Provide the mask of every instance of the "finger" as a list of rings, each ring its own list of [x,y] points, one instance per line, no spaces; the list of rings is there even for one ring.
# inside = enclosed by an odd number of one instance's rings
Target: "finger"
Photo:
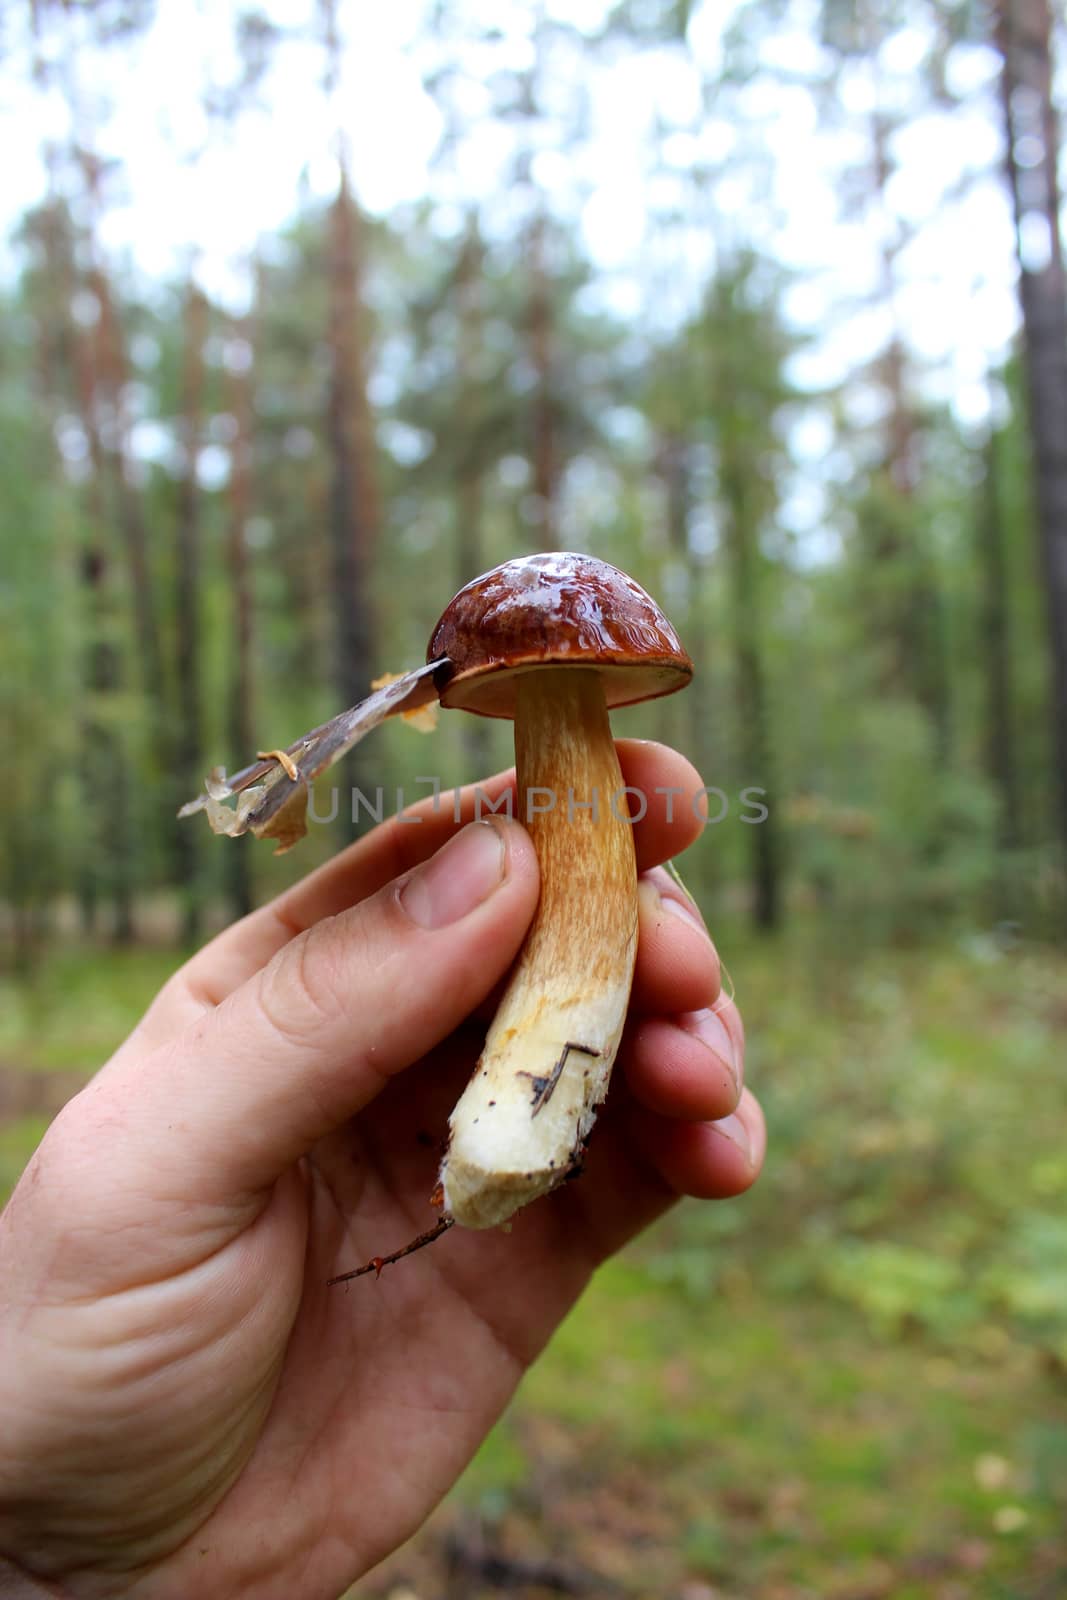
[[[713,1121],[728,1116],[738,1105],[743,1085],[743,1060],[736,1055],[733,1041],[720,1016],[708,1007],[671,1018],[652,1018],[637,1023],[627,1034],[622,1063],[631,1092],[645,1107],[661,1116],[694,1122]]]
[[[700,1122],[724,1117],[736,1108],[743,1084],[743,1034],[733,1001],[722,995],[719,961],[696,905],[664,869],[654,869],[639,885],[640,929],[631,1016],[621,1060],[632,1092],[647,1108],[665,1116]]]
[[[719,960],[697,906],[665,868],[655,868],[641,877],[638,887],[639,938],[630,1005],[631,1015],[662,1017],[722,1004]],[[496,1014],[507,979],[489,994],[474,1014],[486,1023]]]
[[[363,1108],[388,1080],[452,1032],[505,970],[516,954],[539,897],[537,860],[528,836],[518,824],[500,818],[469,826],[431,859],[357,906],[327,919],[293,940],[262,970],[178,1037],[146,1058],[118,1058],[93,1081],[95,1122],[103,1140],[116,1104],[122,1109],[122,1147],[110,1153],[109,1182],[124,1176],[153,1192],[225,1203],[261,1191],[321,1137]]]
[[[509,770],[477,785],[426,800],[384,823],[269,904],[223,932],[188,962],[163,989],[137,1029],[138,1044],[162,1042],[217,1004],[270,961],[285,944],[322,919],[333,916],[378,891],[391,880],[429,858],[454,833],[514,789],[515,773]],[[646,741],[623,741],[617,745],[624,782],[633,792],[635,846],[639,870],[644,871],[685,850],[701,832],[703,795],[699,774],[685,758],[668,747]]]
[[[744,1192],[756,1181],[763,1163],[766,1147],[766,1131],[762,1112],[755,1097],[746,1088],[735,1112],[718,1121],[686,1122],[666,1118],[632,1107],[633,1126],[638,1142],[653,1167],[676,1193],[703,1199],[729,1198]]]
[[[720,995],[721,979],[718,957],[696,905],[663,867],[644,874],[639,884],[639,938],[630,1011],[649,1016],[668,1016],[713,1005]]]
[[[688,759],[670,747],[650,741],[620,740],[617,747],[624,783],[635,791],[631,804],[638,871],[644,872],[684,852],[702,833],[706,821],[707,805],[700,775]],[[648,806],[642,815],[642,799]]]

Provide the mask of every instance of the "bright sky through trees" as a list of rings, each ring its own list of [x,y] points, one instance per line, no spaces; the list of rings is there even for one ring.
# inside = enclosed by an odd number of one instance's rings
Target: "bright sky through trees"
[[[942,110],[928,104],[917,72],[927,43],[919,21],[890,35],[875,57],[856,60],[836,71],[816,40],[814,4],[799,0],[757,50],[761,71],[751,82],[717,90],[706,110],[700,95],[721,69],[725,31],[747,7],[707,0],[691,18],[688,47],[660,45],[643,51],[555,47],[546,76],[548,111],[535,135],[534,177],[559,215],[580,218],[585,243],[603,275],[601,290],[620,311],[678,319],[689,311],[718,244],[751,243],[795,272],[786,311],[817,340],[794,364],[797,380],[814,387],[838,381],[885,343],[889,308],[878,292],[880,247],[887,228],[899,243],[894,315],[925,371],[925,385],[966,420],[984,417],[990,403],[984,374],[1003,357],[1016,324],[1010,215],[1000,180],[995,55],[985,47],[957,45],[948,57],[947,84],[957,103]],[[301,194],[328,197],[337,181],[315,8],[308,0],[269,0],[262,10],[286,32],[253,106],[227,126],[212,125],[202,106],[205,81],[221,89],[239,74],[233,36],[239,5],[163,0],[145,37],[105,53],[85,48],[73,66],[77,96],[99,152],[122,163],[101,232],[107,250],[159,278],[196,253],[196,273],[209,291],[238,303],[245,291],[245,263],[258,240],[293,214]],[[369,5],[350,0],[338,8],[346,46],[341,96],[358,192],[366,209],[381,214],[427,195],[454,200],[457,230],[463,201],[499,193],[502,227],[510,226],[507,176],[519,130],[490,115],[488,81],[495,72],[528,66],[535,6],[500,6],[492,19],[462,3],[447,8],[450,37],[459,38],[468,12],[472,39],[459,55],[463,79],[454,89],[464,132],[448,162],[434,162],[444,123],[424,84],[449,48],[430,31],[425,0]],[[29,6],[9,16],[0,80],[8,147],[21,153],[7,168],[2,217],[9,226],[45,192],[44,148],[70,126],[64,90],[33,84]],[[863,122],[875,102],[905,124],[893,138],[894,172],[885,194],[889,216],[848,204],[849,168],[865,161]],[[607,9],[599,0],[557,1],[545,13],[590,35],[602,26]],[[48,60],[70,59],[71,17],[45,18],[37,49]],[[684,191],[703,170],[714,230],[696,227]],[[828,82],[834,111],[820,123],[811,83]],[[449,225],[448,204],[439,208],[437,226]],[[497,36],[474,38],[489,20]]]

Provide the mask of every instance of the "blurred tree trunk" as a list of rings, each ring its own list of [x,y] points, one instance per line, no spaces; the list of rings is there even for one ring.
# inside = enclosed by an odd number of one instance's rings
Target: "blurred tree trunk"
[[[487,565],[483,544],[483,474],[480,420],[478,412],[478,360],[482,345],[484,249],[476,216],[472,216],[459,258],[456,287],[458,321],[459,467],[456,494],[456,590],[481,574]],[[489,757],[489,726],[481,717],[463,717],[461,737],[466,761],[472,774],[487,774]]]
[[[134,635],[138,645],[141,679],[157,729],[164,734],[169,727],[163,647],[148,550],[147,528],[140,497],[134,485],[129,458],[129,423],[126,393],[129,380],[123,332],[107,276],[98,258],[94,227],[90,240],[91,261],[87,281],[97,307],[95,364],[99,395],[105,408],[105,451],[116,518],[124,540],[133,608]],[[95,189],[94,162],[86,156],[88,179]],[[164,762],[164,775],[171,764],[169,747]]]
[[[770,932],[780,924],[783,909],[782,866],[774,756],[770,734],[771,709],[765,653],[764,592],[771,567],[762,547],[763,530],[772,528],[777,517],[784,450],[776,415],[793,394],[783,368],[790,346],[776,296],[758,286],[755,257],[744,253],[713,277],[699,321],[684,333],[679,359],[688,359],[690,345],[697,354],[701,368],[699,408],[709,425],[710,462],[717,478],[714,514],[719,527],[728,591],[727,614],[733,661],[733,696],[736,711],[733,774],[740,789],[756,788],[767,815],[760,821],[741,819],[748,838],[753,917],[758,928]]]
[[[477,364],[482,340],[482,278],[484,270],[484,249],[476,217],[472,218],[460,254],[456,279],[458,330],[457,368],[460,414],[460,453],[457,493],[456,576],[458,589],[484,571],[482,531],[482,506],[483,476],[478,440],[478,421]]]
[[[248,556],[247,531],[253,508],[252,449],[254,418],[254,380],[256,349],[256,316],[254,311],[236,323],[228,373],[228,407],[234,422],[228,490],[227,566],[232,614],[227,706],[227,735],[233,769],[252,758],[254,734],[252,651],[253,606]],[[249,840],[240,838],[226,854],[226,884],[232,911],[237,918],[248,914],[254,906]]]
[[[549,256],[549,217],[547,204],[535,172],[535,159],[545,118],[546,83],[549,73],[549,37],[551,30],[545,0],[534,0],[528,11],[531,51],[527,67],[518,75],[516,99],[511,109],[517,121],[519,141],[514,176],[517,191],[524,194],[529,216],[520,234],[527,289],[525,316],[526,356],[533,376],[529,399],[528,446],[532,472],[531,498],[534,543],[541,551],[551,551],[558,546],[558,498],[560,471],[560,444],[556,403],[555,317]]]
[[[375,633],[371,579],[380,521],[374,429],[367,392],[366,310],[364,300],[363,218],[351,189],[342,71],[344,54],[336,0],[319,0],[325,51],[324,91],[331,106],[339,174],[338,193],[329,213],[327,243],[329,379],[327,418],[331,468],[329,529],[335,635],[335,679],[342,706],[350,705],[367,695],[375,664]],[[358,749],[345,758],[341,768],[351,792],[342,795],[338,818],[343,837],[350,839],[361,830],[353,815],[354,790],[363,788],[364,754]]]
[[[998,807],[998,846],[1008,854],[1020,844],[1021,790],[1016,761],[1013,716],[1012,649],[1009,609],[1009,583],[1004,543],[1005,536],[996,432],[991,433],[985,449],[986,469],[976,513],[982,595],[981,652],[986,678],[986,760],[988,773],[996,791]],[[1012,911],[1011,872],[999,865],[997,890],[1000,914]]]
[[[554,550],[558,543],[558,503],[559,473],[554,394],[554,336],[551,286],[547,258],[547,225],[544,210],[539,207],[530,226],[528,237],[528,267],[530,278],[528,313],[529,354],[534,377],[532,428],[533,489],[538,519],[537,541],[541,550]]]
[[[921,505],[923,428],[912,401],[905,327],[897,305],[897,259],[905,242],[889,191],[897,169],[893,141],[907,120],[893,87],[886,91],[881,49],[902,27],[898,9],[882,0],[819,0],[812,18],[818,36],[842,70],[826,76],[825,86],[830,102],[840,110],[840,88],[845,68],[865,78],[871,102],[864,116],[866,153],[862,161],[872,233],[879,240],[880,299],[891,320],[887,345],[872,364],[872,375],[889,400],[877,461],[859,505],[860,567],[857,604],[877,647],[876,677],[882,695],[915,700],[927,715],[938,765],[948,763],[953,738],[951,688],[946,638],[946,604],[938,565]],[[944,45],[934,52],[940,66]]]
[[[95,933],[101,903],[111,903],[110,932],[117,943],[128,943],[134,938],[132,849],[129,834],[129,760],[115,701],[123,693],[124,665],[116,621],[108,518],[104,499],[107,467],[100,422],[100,386],[91,338],[72,311],[80,287],[69,215],[54,191],[42,216],[41,236],[52,294],[37,327],[41,367],[53,383],[68,389],[85,439],[90,468],[83,489],[84,527],[78,566],[84,622],[79,774],[87,837],[86,846],[80,853],[77,894],[85,932]],[[62,387],[49,393],[53,404]]]
[[[183,460],[177,495],[175,535],[175,657],[177,706],[174,757],[175,774],[185,795],[196,794],[202,781],[201,729],[202,695],[200,663],[201,645],[201,498],[198,474],[203,425],[204,393],[204,346],[207,335],[208,302],[191,280],[185,300],[180,426]],[[197,941],[201,925],[200,886],[198,880],[199,830],[179,828],[176,835],[177,882],[183,899],[183,938],[188,944]]]
[[[351,705],[366,695],[374,672],[374,629],[370,581],[378,528],[378,505],[373,440],[367,396],[362,267],[361,219],[342,163],[338,193],[330,212],[329,259],[329,329],[330,375],[328,406],[328,431],[332,466],[331,481],[330,536],[336,640],[336,682],[342,705]],[[359,828],[352,820],[350,797],[345,794],[338,812],[345,835],[352,838]],[[360,788],[359,750],[345,762],[349,785]]]
[[[1057,172],[1060,143],[1059,122],[1052,89],[1052,16],[1048,0],[995,0],[995,33],[1002,60],[1001,82],[1007,172],[1014,208],[1036,506],[1051,652],[1050,699],[1053,756],[1057,783],[1057,829],[1062,847],[1067,851],[1067,282],[1059,224],[1060,201]]]
[[[892,610],[888,691],[909,691],[924,709],[932,726],[939,765],[947,764],[951,747],[951,712],[944,632],[945,624],[943,598],[922,515],[915,504],[920,478],[920,433],[908,385],[908,358],[896,305],[896,260],[899,248],[885,225],[882,231],[881,262],[881,292],[892,319],[892,333],[878,368],[890,402],[885,439],[884,469],[889,496],[899,498],[901,514],[882,520],[883,542],[876,555],[906,581],[891,582]],[[886,194],[894,171],[891,149],[894,124],[876,102],[870,121],[871,165],[877,208],[885,224],[894,214]],[[880,43],[879,28],[865,6],[861,13],[872,61]]]
[[[780,856],[769,732],[768,700],[762,650],[762,638],[759,527],[749,510],[748,478],[744,461],[734,462],[728,456],[719,463],[725,525],[725,539],[731,574],[733,635],[738,703],[738,751],[742,764],[742,785],[763,788],[762,802],[769,813],[762,822],[749,824],[754,921],[762,931],[773,931],[781,922]]]
[[[97,307],[93,363],[101,442],[114,517],[122,538],[147,736],[153,756],[165,820],[163,836],[170,880],[180,886],[184,869],[185,829],[177,818],[177,808],[188,797],[175,766],[175,727],[168,687],[162,627],[149,551],[148,527],[141,496],[136,486],[129,442],[130,426],[128,407],[129,371],[121,319],[99,251],[99,221],[102,204],[100,188],[101,165],[92,152],[83,148],[77,153],[89,201],[87,284]],[[126,839],[126,849],[132,853],[135,847],[132,835]]]
[[[136,935],[133,913],[133,848],[131,834],[129,769],[119,718],[115,716],[114,701],[123,692],[121,650],[116,634],[116,609],[111,600],[111,576],[105,552],[98,546],[83,551],[81,571],[88,621],[85,655],[85,707],[83,719],[83,786],[92,803],[103,869],[89,862],[88,899],[82,902],[93,925],[97,885],[103,886],[112,906],[111,936],[118,944],[130,944]]]
[[[689,755],[707,783],[714,768],[711,684],[709,674],[709,653],[710,621],[707,611],[703,569],[696,559],[689,540],[689,519],[693,501],[690,465],[690,444],[684,434],[671,430],[662,434],[656,460],[666,496],[668,542],[673,559],[685,579],[686,597],[685,625],[682,639],[691,656],[694,668],[694,692],[683,697],[677,708],[689,722],[685,737]]]

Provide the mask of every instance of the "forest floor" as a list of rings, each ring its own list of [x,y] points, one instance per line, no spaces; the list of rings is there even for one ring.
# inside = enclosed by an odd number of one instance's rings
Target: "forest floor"
[[[1067,1592],[1067,1173],[1063,1081],[1067,1050],[1067,957],[977,934],[927,949],[871,951],[803,931],[779,943],[724,942],[749,1032],[748,1077],[766,1105],[772,1140],[766,1175],[748,1198],[723,1206],[687,1206],[599,1275],[454,1493],[413,1543],[353,1590],[351,1600],[542,1600],[557,1594],[640,1600],[1060,1600]],[[167,951],[63,952],[49,959],[31,983],[0,983],[0,1191],[8,1189],[59,1103],[120,1038],[175,961]]]

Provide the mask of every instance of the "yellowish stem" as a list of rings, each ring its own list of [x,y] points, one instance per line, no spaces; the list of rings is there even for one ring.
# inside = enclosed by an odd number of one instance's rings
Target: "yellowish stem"
[[[607,1089],[626,1014],[636,951],[637,905],[633,837],[601,681],[594,668],[544,667],[517,676],[515,730],[519,815],[531,834],[540,863],[541,893],[538,909],[493,1022],[478,1066],[452,1116],[450,1144],[441,1173],[446,1211],[465,1227],[491,1227],[560,1182],[573,1167]]]

